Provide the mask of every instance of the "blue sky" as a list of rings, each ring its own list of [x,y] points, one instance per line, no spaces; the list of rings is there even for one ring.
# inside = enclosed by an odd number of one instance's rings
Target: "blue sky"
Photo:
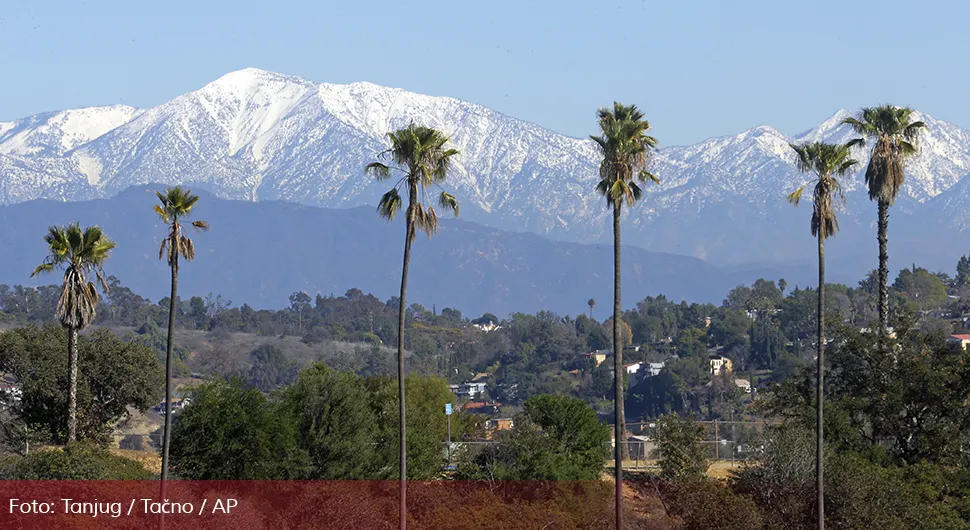
[[[745,1],[505,1],[254,1],[168,0],[164,2],[35,0],[5,3],[0,12],[0,121],[48,110],[119,102],[142,107],[157,105],[239,68],[251,66],[328,82],[367,81],[429,94],[455,96],[575,137],[594,132],[594,110],[616,99],[643,107],[662,145],[685,144],[767,123],[790,135],[810,128],[837,110],[887,102],[912,106],[970,129],[970,109],[965,96],[970,79],[970,41],[963,32],[970,9],[965,3],[925,0],[918,2]]]

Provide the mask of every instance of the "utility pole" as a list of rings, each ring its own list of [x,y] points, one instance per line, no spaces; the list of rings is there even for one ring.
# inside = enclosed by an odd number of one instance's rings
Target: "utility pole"
[[[715,460],[719,460],[719,449],[718,428],[717,419],[714,419],[713,422],[714,437],[715,451]]]

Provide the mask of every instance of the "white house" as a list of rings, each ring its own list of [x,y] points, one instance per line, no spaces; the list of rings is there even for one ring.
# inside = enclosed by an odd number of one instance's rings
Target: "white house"
[[[637,384],[641,378],[641,369],[644,363],[640,362],[629,364],[624,365],[625,370],[631,387]]]
[[[465,383],[449,385],[450,390],[457,396],[460,398],[474,399],[485,393],[486,387],[486,382],[465,382]]]
[[[496,330],[500,329],[502,327],[493,322],[487,321],[489,322],[472,324],[472,328],[473,327],[479,330],[487,333]]]
[[[735,385],[746,393],[750,393],[751,389],[751,385],[749,381],[745,379],[735,379],[734,382]]]

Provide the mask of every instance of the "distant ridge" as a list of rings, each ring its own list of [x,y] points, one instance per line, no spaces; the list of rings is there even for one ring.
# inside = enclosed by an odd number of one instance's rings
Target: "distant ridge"
[[[277,308],[287,306],[289,294],[302,289],[312,295],[341,294],[354,287],[387,299],[398,293],[404,224],[385,222],[369,207],[333,210],[277,201],[255,202],[220,200],[202,191],[197,217],[210,221],[213,230],[195,237],[197,259],[184,266],[179,280],[182,296],[218,294],[240,306]],[[454,307],[473,317],[488,311],[502,316],[519,311],[529,313],[544,309],[574,315],[584,311],[588,298],[608,299],[612,294],[611,255],[609,247],[551,241],[532,234],[506,232],[464,221],[443,220],[440,234],[435,239],[420,238],[414,243],[408,300],[421,304]],[[138,186],[109,199],[75,202],[40,200],[0,207],[0,246],[19,249],[0,261],[0,283],[34,285],[28,274],[45,254],[42,237],[49,224],[80,220],[84,225],[98,224],[119,244],[105,268],[137,293],[157,301],[168,294],[167,270],[156,254],[164,230],[153,211],[155,186]],[[675,300],[719,301],[735,281],[717,268],[698,259],[625,248],[624,292],[630,307],[646,296],[662,293]]]
[[[112,196],[129,187],[154,182],[191,184],[223,198],[251,201],[279,200],[338,209],[374,204],[385,188],[362,175],[362,167],[386,146],[385,132],[414,121],[447,131],[462,153],[447,186],[461,199],[465,219],[505,230],[530,232],[565,241],[609,243],[610,235],[605,206],[594,192],[598,154],[591,141],[568,137],[476,104],[447,97],[434,97],[368,83],[330,84],[249,68],[227,74],[197,90],[150,109],[111,106],[53,112],[0,124],[0,202],[10,204],[39,198],[73,201]],[[798,234],[805,231],[807,212],[785,204],[784,196],[806,179],[796,171],[788,143],[811,140],[844,141],[852,135],[840,121],[850,113],[841,109],[815,127],[791,138],[766,125],[689,146],[663,147],[656,154],[652,167],[663,184],[647,186],[645,200],[626,214],[624,242],[646,249],[695,256],[714,263],[734,266],[765,265],[796,260],[809,265],[813,257],[811,244]],[[970,217],[961,212],[970,185],[957,186],[970,172],[970,132],[928,115],[919,116],[929,124],[920,154],[907,166],[907,183],[892,213],[890,258],[910,259],[926,237],[935,238],[936,248],[970,226]],[[858,253],[867,257],[847,262],[846,274],[856,275],[871,267],[869,253],[860,252],[872,237],[872,206],[863,192],[860,174],[843,179],[849,200],[841,217],[843,229],[832,249],[834,257]],[[908,223],[933,231],[909,247],[900,231]],[[937,267],[956,259],[944,250],[927,266]],[[954,213],[941,220],[936,206],[945,202]],[[856,153],[865,167],[865,152]]]

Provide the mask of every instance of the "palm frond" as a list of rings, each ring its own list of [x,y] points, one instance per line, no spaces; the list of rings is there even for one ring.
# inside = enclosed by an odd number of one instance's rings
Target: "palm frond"
[[[192,221],[192,225],[196,230],[203,231],[210,231],[210,224],[206,221],[198,220],[200,221]]]
[[[642,182],[651,182],[655,184],[660,184],[660,180],[657,176],[650,172],[646,170],[641,170],[638,175],[639,180]]]
[[[183,235],[180,235],[178,240],[179,242],[179,254],[187,261],[192,261],[195,256],[194,242],[189,238]]]
[[[856,138],[847,142],[846,145],[849,148],[864,148],[866,144],[866,140],[863,138]]]
[[[379,180],[384,180],[390,177],[390,167],[382,163],[378,162],[372,162],[365,167],[365,174],[370,175],[375,177]]]
[[[162,207],[162,206],[158,205],[154,205],[154,210],[162,219],[165,223],[169,223],[169,217],[168,215]]]
[[[459,213],[459,205],[457,199],[452,195],[442,191],[439,197],[439,202],[440,206],[446,209],[453,211],[455,216],[458,217]]]
[[[805,186],[801,186],[789,194],[786,198],[787,201],[797,206],[800,202]]]
[[[40,274],[53,272],[54,268],[53,263],[43,263],[35,268],[31,274],[31,278],[32,278]]]
[[[392,188],[382,196],[377,209],[381,217],[390,220],[402,209],[402,200],[396,188]]]

